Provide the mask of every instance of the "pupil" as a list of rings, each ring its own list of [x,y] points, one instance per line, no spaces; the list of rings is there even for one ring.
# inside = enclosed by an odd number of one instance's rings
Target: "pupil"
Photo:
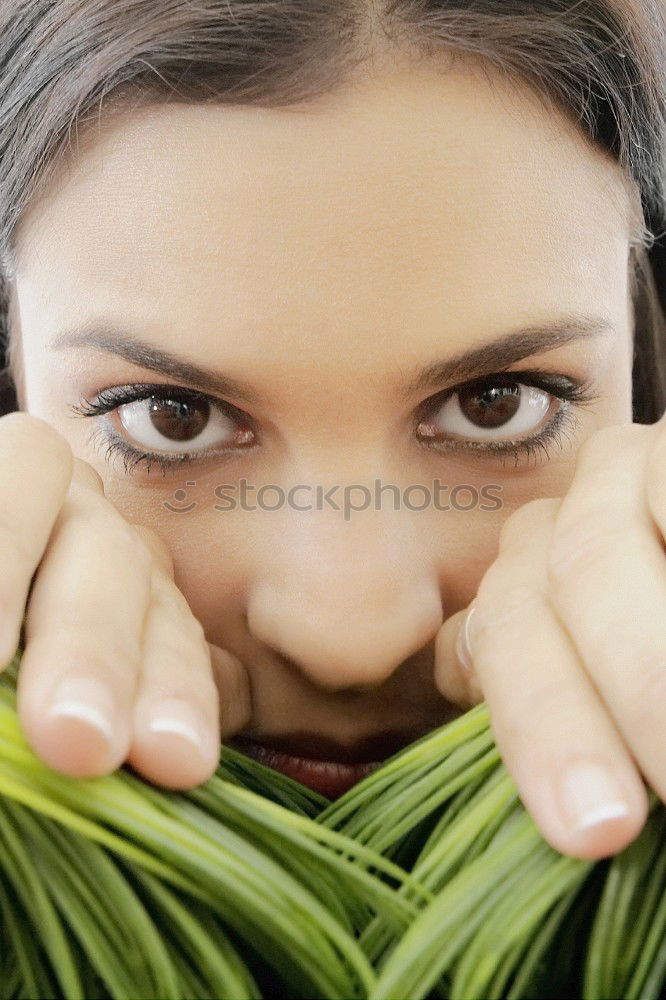
[[[516,383],[511,385],[497,386],[481,390],[472,388],[461,390],[459,394],[459,403],[461,410],[470,421],[483,428],[494,428],[499,427],[506,423],[515,415],[520,405],[520,387]]]
[[[150,405],[150,418],[154,426],[160,434],[169,439],[176,441],[187,441],[199,435],[205,427],[209,418],[210,406],[206,400],[201,400],[194,403],[189,401],[160,399],[152,398]]]

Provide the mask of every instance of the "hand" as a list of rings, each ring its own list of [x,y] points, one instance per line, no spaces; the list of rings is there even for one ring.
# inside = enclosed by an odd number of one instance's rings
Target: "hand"
[[[548,842],[560,852],[583,858],[602,858],[623,849],[639,834],[647,816],[647,798],[641,774],[664,801],[666,792],[666,415],[657,424],[606,427],[593,434],[580,449],[571,486],[563,499],[539,499],[526,504],[508,518],[501,531],[499,554],[482,579],[469,619],[469,651],[479,695],[487,700],[495,739],[525,805]],[[465,672],[456,653],[456,639],[467,612],[450,617],[437,635],[436,680],[444,694],[459,693],[465,684]]]
[[[174,789],[196,786],[212,775],[218,763],[221,739],[245,726],[249,710],[249,688],[245,672],[235,656],[206,642],[204,632],[174,582],[172,561],[166,546],[151,529],[128,523],[104,496],[102,479],[88,463],[74,457],[67,441],[45,422],[22,412],[0,418],[0,670],[6,666],[16,649],[23,621],[25,649],[18,674],[17,703],[20,721],[30,747],[53,769],[75,777],[95,777],[112,772],[126,761],[149,781]],[[229,695],[220,700],[217,689]]]

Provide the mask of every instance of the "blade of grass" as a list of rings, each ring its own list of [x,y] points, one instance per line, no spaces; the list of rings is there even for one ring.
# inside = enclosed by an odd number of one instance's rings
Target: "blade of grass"
[[[47,893],[30,855],[20,837],[12,819],[10,804],[0,799],[0,851],[6,878],[11,882],[24,911],[33,927],[39,929],[45,950],[52,967],[71,1000],[84,1000],[80,980],[60,917]],[[29,989],[36,989],[38,984],[33,981],[33,969],[36,975],[43,964],[35,958],[35,949],[29,944],[32,955],[30,972],[26,972],[26,962],[21,962],[23,974]],[[44,972],[42,979],[50,979],[50,975]]]
[[[192,962],[192,975],[197,974],[206,994],[213,996],[228,996],[238,1000],[256,1000],[261,996],[254,979],[221,926],[215,920],[213,915],[202,906],[194,906],[191,900],[186,904],[151,874],[137,870],[131,870],[132,881],[142,892],[165,939],[170,943],[174,954],[181,957],[178,981],[182,991],[187,987],[182,975],[186,958]]]

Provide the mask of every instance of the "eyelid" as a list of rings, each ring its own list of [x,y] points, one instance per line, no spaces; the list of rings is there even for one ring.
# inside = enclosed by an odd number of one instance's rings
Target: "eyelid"
[[[106,387],[90,398],[82,396],[78,405],[71,405],[70,409],[74,416],[86,418],[97,418],[102,424],[94,427],[88,443],[96,442],[96,446],[106,449],[105,458],[107,463],[115,453],[122,458],[126,474],[141,463],[146,464],[148,474],[154,463],[161,468],[163,474],[187,462],[200,461],[213,456],[219,462],[234,458],[241,452],[249,452],[257,446],[258,437],[252,418],[227,401],[187,387],[161,383],[130,383],[118,386]],[[142,402],[154,397],[160,399],[172,399],[186,401],[203,400],[233,421],[250,430],[253,437],[252,443],[188,452],[153,452],[140,449],[130,443],[113,425],[111,415],[125,405]]]
[[[423,413],[428,413],[440,407],[454,395],[463,390],[489,385],[494,386],[501,384],[516,383],[536,387],[557,396],[575,401],[591,401],[600,397],[590,394],[591,381],[575,379],[569,376],[538,369],[527,369],[525,370],[504,370],[460,383],[443,389],[424,400],[417,406],[418,422],[423,419]]]
[[[82,397],[78,405],[69,407],[75,415],[84,417],[101,416],[126,404],[145,400],[155,396],[162,399],[204,400],[216,407],[233,419],[246,423],[254,430],[254,424],[249,414],[227,401],[187,387],[166,383],[148,383],[142,382],[106,387],[90,398]]]
[[[534,387],[550,394],[564,402],[578,406],[583,406],[599,399],[600,395],[592,392],[592,381],[588,379],[578,379],[566,375],[535,369],[511,371],[505,370],[446,388],[422,401],[417,407],[415,413],[414,428],[417,429],[420,423],[434,414],[455,394],[467,389],[478,388],[480,392],[485,386],[496,386],[502,384],[519,384]]]

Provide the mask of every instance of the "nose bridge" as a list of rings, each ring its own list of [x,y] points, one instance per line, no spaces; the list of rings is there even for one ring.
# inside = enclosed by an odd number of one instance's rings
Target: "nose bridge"
[[[406,659],[431,641],[443,620],[436,565],[429,559],[408,519],[368,510],[346,522],[340,513],[336,518],[320,511],[314,516],[294,518],[273,547],[270,560],[264,564],[248,595],[247,623],[254,638],[294,661],[313,683],[331,689],[381,683]]]

